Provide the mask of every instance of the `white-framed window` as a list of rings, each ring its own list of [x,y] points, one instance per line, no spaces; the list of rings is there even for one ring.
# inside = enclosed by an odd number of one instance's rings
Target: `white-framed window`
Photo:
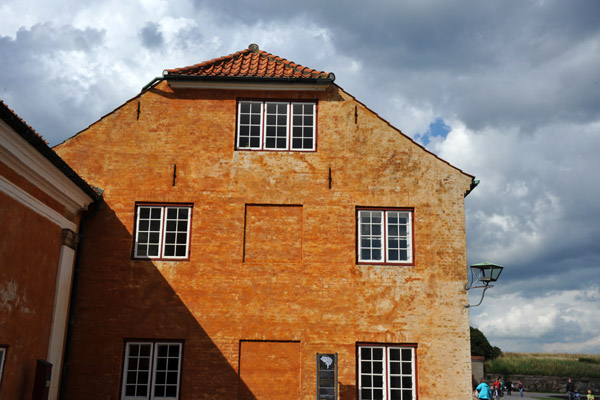
[[[358,345],[358,376],[359,400],[416,400],[415,357],[415,347],[411,346],[391,345]]]
[[[7,348],[3,346],[0,346],[0,383],[1,385],[3,375],[3,371],[6,359]]]
[[[180,377],[182,354],[182,342],[156,342],[134,341],[126,343],[121,400],[128,400],[157,399],[174,400],[179,399]]]
[[[316,147],[316,102],[258,101],[244,101],[238,101],[237,137],[236,144],[236,149],[257,150],[296,151],[314,151]]]
[[[189,245],[192,205],[182,205],[136,204],[136,218],[134,252],[134,258],[150,259],[189,259]]]
[[[413,247],[412,210],[402,209],[364,209],[357,209],[357,216],[358,234],[357,243],[358,263],[409,264],[413,264]]]

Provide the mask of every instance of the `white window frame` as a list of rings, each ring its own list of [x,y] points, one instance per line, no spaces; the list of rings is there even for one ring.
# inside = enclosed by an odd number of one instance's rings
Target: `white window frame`
[[[363,400],[363,389],[381,389],[383,396],[382,400],[392,400],[391,390],[411,390],[410,400],[415,400],[417,395],[415,362],[416,350],[415,346],[391,345],[369,344],[362,344],[357,346],[358,352],[358,370],[357,383],[359,396],[359,400]],[[363,360],[361,350],[365,348],[370,348],[372,353],[373,349],[381,349],[383,357],[381,360],[382,366],[382,373],[374,373],[371,368],[374,365],[370,364],[370,371],[364,371],[364,365],[374,360]],[[400,354],[400,360],[391,360],[391,350],[399,350]],[[373,383],[373,376],[381,376],[381,386],[375,386]],[[403,351],[410,350],[410,361],[405,361],[402,358]],[[371,378],[371,386],[363,386],[363,376]],[[402,364],[407,364],[410,362],[410,373],[403,373]],[[410,378],[410,388],[403,388],[403,378]],[[393,372],[392,363],[400,363],[400,368],[399,372]],[[393,383],[391,378],[397,378],[396,383],[400,383],[400,387],[392,387]],[[406,400],[401,394],[402,400]]]
[[[405,208],[374,208],[362,207],[357,209],[357,258],[359,263],[370,264],[414,265],[414,259],[413,210]],[[407,218],[406,230],[406,235],[395,234],[393,237],[398,237],[397,241],[406,240],[407,244],[406,250],[407,260],[400,259],[400,253],[397,260],[390,260],[390,252],[396,250],[400,252],[401,248],[392,248],[389,246],[390,232],[390,224],[388,218],[391,213],[405,214]],[[374,235],[370,232],[364,232],[363,223],[366,213],[374,214],[372,213],[381,213],[380,231],[380,235]],[[379,249],[381,255],[379,259],[367,258],[363,258],[362,250],[369,248]],[[367,247],[363,246],[362,238],[369,240],[375,236],[380,236],[380,247]],[[366,224],[373,225],[367,222]]]
[[[3,346],[0,346],[0,385],[2,382],[4,366],[6,362],[7,347]]]
[[[267,101],[245,100],[239,100],[237,108],[237,123],[236,150],[287,151],[310,152],[316,150],[316,146],[317,134],[316,130],[317,114],[317,103],[313,101],[287,101],[271,100]],[[268,121],[267,106],[270,104],[286,105],[286,122],[285,127],[286,131],[285,148],[267,147],[267,125]],[[250,120],[246,123],[242,123],[242,104],[260,104],[259,133],[259,146],[251,146],[250,135],[241,135],[242,127],[251,127],[257,125]],[[308,128],[312,129],[312,137],[308,136],[312,141],[311,148],[297,147],[293,146],[293,134],[294,128],[304,129]],[[300,115],[294,114],[294,105],[302,105],[304,110],[304,106],[308,105],[312,107],[312,115],[306,115],[303,113]],[[241,137],[248,137],[248,146],[242,146],[241,142]],[[312,124],[304,124],[304,117],[309,117],[312,116]],[[294,124],[294,116],[302,118],[302,123],[298,124]],[[304,134],[301,138],[302,143],[304,143]],[[252,112],[243,114],[252,115]]]
[[[190,235],[192,219],[192,205],[188,204],[168,204],[146,203],[138,203],[136,207],[135,235],[133,253],[133,259],[152,259],[175,260],[184,260],[189,258],[190,248]],[[152,209],[160,209],[160,215],[158,219],[160,225],[158,229],[152,229],[151,224],[152,217],[147,219],[142,217],[142,209],[150,209],[150,216],[152,213]],[[146,247],[146,254],[141,254],[139,250],[139,246],[148,245],[158,246],[158,255],[148,255],[148,250]],[[177,247],[183,247],[179,240],[179,235],[185,234],[185,251],[183,255],[177,255]],[[187,209],[187,220],[179,220],[179,209]],[[177,209],[178,216],[175,220],[168,218],[169,210]],[[165,255],[166,248],[175,244],[174,255]],[[169,230],[168,221],[175,221],[177,226],[175,231]],[[187,221],[185,230],[179,230],[179,222]],[[158,234],[158,241],[154,242],[149,239],[151,234]],[[168,235],[174,235],[175,243],[171,242],[172,239],[167,239]],[[141,225],[147,220],[149,225],[146,229]],[[142,240],[145,234],[148,237]]]
[[[181,342],[157,341],[126,341],[125,359],[123,365],[123,369],[121,395],[121,400],[152,400],[156,399],[165,400],[176,400],[179,398],[181,379],[181,368],[183,347]],[[176,393],[175,396],[156,396],[155,393],[158,369],[157,371],[158,353],[158,346],[177,346],[179,351],[176,374],[177,373]],[[150,346],[150,358],[148,374],[148,381],[145,385],[147,390],[145,396],[126,396],[127,382],[127,376],[129,371],[130,353],[132,345],[140,346],[141,345]]]

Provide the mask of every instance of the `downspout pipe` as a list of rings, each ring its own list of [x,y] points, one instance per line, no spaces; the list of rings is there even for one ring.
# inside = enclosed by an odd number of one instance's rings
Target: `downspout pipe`
[[[104,200],[101,195],[99,199],[92,203],[91,210],[85,213],[80,221],[79,230],[79,241],[75,257],[75,261],[70,298],[65,348],[62,367],[58,400],[64,400],[66,397],[66,385],[68,374],[72,341],[73,334],[74,314],[79,277],[81,262],[82,247],[88,222],[98,213],[100,207]]]

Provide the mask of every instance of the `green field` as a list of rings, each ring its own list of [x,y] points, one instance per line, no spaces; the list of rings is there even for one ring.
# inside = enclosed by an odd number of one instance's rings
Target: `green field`
[[[485,366],[486,372],[490,374],[507,375],[520,375],[551,376],[580,378],[593,378],[600,379],[600,355],[572,354],[532,353],[505,353],[494,360],[486,361]]]

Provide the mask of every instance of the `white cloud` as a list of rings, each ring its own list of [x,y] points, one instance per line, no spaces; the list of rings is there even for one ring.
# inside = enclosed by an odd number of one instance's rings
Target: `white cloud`
[[[483,332],[492,344],[505,349],[509,345],[510,351],[543,352],[600,352],[600,342],[596,323],[600,320],[600,287],[594,286],[583,290],[552,291],[533,297],[527,296],[520,292],[494,295],[489,290],[485,300],[485,311],[472,308],[472,324]]]

